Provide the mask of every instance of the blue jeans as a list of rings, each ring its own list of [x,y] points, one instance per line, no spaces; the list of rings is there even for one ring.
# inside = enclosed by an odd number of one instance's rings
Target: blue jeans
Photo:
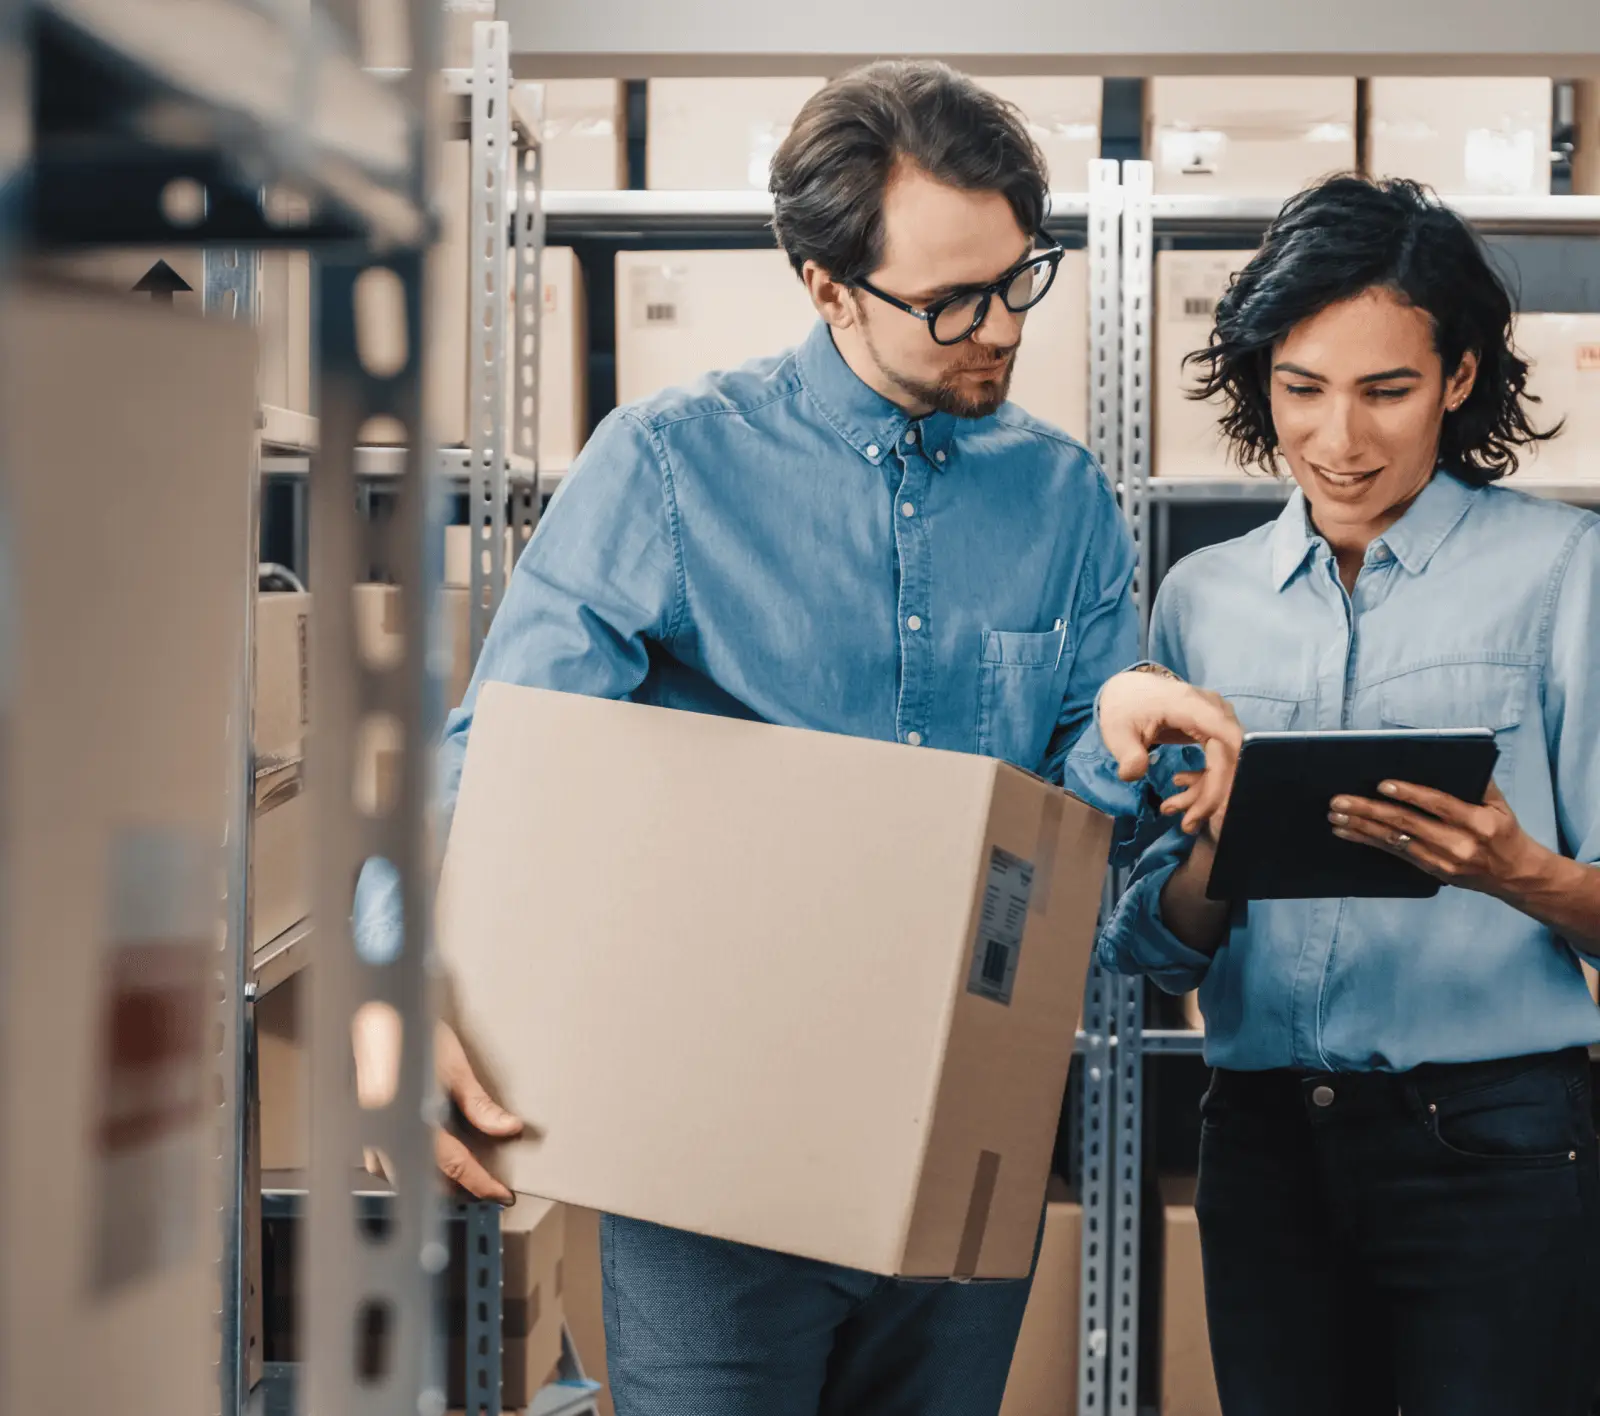
[[[1584,1416],[1600,1376],[1600,1161],[1590,1110],[1589,1057],[1579,1049],[1542,1057],[1423,1067],[1402,1074],[1216,1073],[1205,1102],[1197,1201],[1211,1342],[1222,1409],[1229,1416],[1409,1416]]]
[[[1030,1285],[1025,1281],[966,1284],[900,1281],[608,1215],[601,1227],[608,1376],[618,1416],[997,1416]]]

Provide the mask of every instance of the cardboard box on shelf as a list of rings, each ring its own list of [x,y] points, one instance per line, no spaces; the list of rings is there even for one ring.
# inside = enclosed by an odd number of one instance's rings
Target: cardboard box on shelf
[[[751,359],[778,354],[803,342],[818,317],[806,291],[781,250],[622,252],[616,256],[617,398],[623,405],[667,388],[689,384],[709,371],[733,368]]]
[[[1009,395],[1010,399],[1031,414],[1053,424],[1080,440],[1086,439],[1088,427],[1088,272],[1086,252],[1076,250],[1065,253],[1053,284],[1043,299],[1027,313]]]
[[[505,1410],[522,1410],[530,1406],[562,1356],[565,1273],[565,1207],[522,1195],[502,1216],[502,1402]],[[465,1403],[466,1348],[463,1318],[467,1294],[465,1262],[452,1262],[449,1278],[451,1322],[447,1352],[447,1398],[453,1407]]]
[[[573,79],[545,81],[542,133],[542,174],[546,191],[614,190],[627,188],[627,122],[625,84],[613,79]]]
[[[1251,250],[1227,251],[1164,251],[1157,254],[1155,276],[1156,296],[1154,358],[1154,425],[1152,475],[1159,477],[1239,477],[1245,475],[1229,459],[1217,424],[1223,410],[1219,400],[1196,402],[1186,394],[1198,386],[1194,372],[1184,367],[1187,354],[1206,348],[1212,330],[1216,304],[1228,287],[1231,277],[1251,259]]]
[[[712,191],[767,190],[771,161],[804,104],[825,83],[821,77],[717,78],[651,78],[647,86],[646,186],[651,189]]]
[[[1199,1230],[1193,1203],[1194,1183],[1193,1178],[1164,1178],[1161,1183],[1164,1206],[1164,1272],[1162,1302],[1161,1416],[1221,1416],[1209,1344]]]
[[[1546,78],[1371,78],[1367,87],[1367,170],[1376,176],[1412,178],[1447,196],[1478,195],[1521,196],[1549,195],[1551,187],[1553,82]]]
[[[309,1020],[305,1013],[310,1001],[305,992],[307,974],[301,971],[259,999],[255,1009],[260,1137],[260,1163],[262,1171],[304,1171],[309,1165],[309,1068],[305,1038]]]
[[[303,755],[303,741],[309,726],[309,670],[311,595],[303,593],[269,592],[258,595],[256,610],[254,744],[258,762],[297,760]]]
[[[1030,1268],[1106,862],[1110,821],[1038,779],[991,759],[491,683],[480,694],[441,887],[440,937],[454,992],[452,1012],[490,1090],[534,1129],[491,1157],[511,1189],[894,1276],[1016,1278]],[[591,1023],[603,1010],[617,1044],[595,1053]],[[911,834],[919,841],[915,859],[885,845]]]
[[[1524,451],[1519,470],[1507,485],[1529,482],[1600,483],[1600,313],[1569,314],[1529,313],[1516,317],[1514,336],[1516,348],[1531,365],[1527,391],[1541,400],[1532,406],[1535,426],[1548,430],[1564,420],[1565,426],[1557,438]]]
[[[1157,193],[1286,198],[1323,176],[1357,167],[1355,78],[1183,77],[1153,77],[1146,85],[1145,151],[1154,164]]]
[[[1082,1272],[1082,1207],[1070,1199],[1064,1181],[1051,1177],[1043,1232],[1033,1283],[1013,1358],[1000,1416],[1054,1416],[1076,1409],[1078,1390],[1078,1333]]]
[[[443,142],[436,186],[443,221],[439,240],[430,254],[428,273],[432,299],[424,409],[432,441],[441,446],[462,446],[468,442],[470,269],[469,221],[470,149],[465,139]],[[539,457],[545,468],[565,471],[587,436],[587,375],[588,343],[585,286],[575,254],[570,247],[546,247],[541,269],[543,307],[539,367]],[[512,440],[517,392],[514,375],[514,255],[509,255],[506,277],[501,283],[507,305],[505,385],[508,450],[514,450]],[[376,304],[360,311],[366,320],[363,342],[385,351],[404,349],[403,331],[393,322],[398,310]],[[402,445],[409,439],[393,418],[372,419],[362,436],[379,445]]]
[[[1083,192],[1088,190],[1088,164],[1101,157],[1101,137],[1103,81],[1100,77],[1011,76],[1005,77],[978,77],[977,81],[1021,110],[1030,134],[1045,158],[1051,191]]]
[[[6,783],[0,806],[7,862],[0,935],[6,942],[6,987],[0,991],[0,1102],[9,1141],[0,1152],[0,1411],[89,1411],[115,1393],[137,1413],[196,1416],[214,1406],[219,1185],[212,986],[224,907],[219,876],[241,730],[233,707],[244,649],[242,607],[257,570],[245,537],[254,446],[256,354],[251,330],[89,290],[44,289],[12,275],[0,288],[0,423],[5,439]],[[74,553],[61,553],[67,524]]]
[[[397,664],[402,653],[403,633],[399,588],[389,585],[371,583],[354,586],[356,626],[358,649],[364,659],[376,666]],[[472,668],[468,619],[469,598],[466,589],[447,585],[441,592],[441,605],[446,627],[449,668],[445,685],[447,705],[452,707],[460,703],[465,694]]]
[[[602,1416],[616,1416],[608,1382],[601,1271],[600,1215],[594,1210],[566,1204],[564,1278],[564,1305],[567,1324],[578,1357],[588,1378],[601,1384],[602,1390],[595,1396]]]
[[[252,949],[260,949],[310,915],[313,889],[311,859],[312,808],[306,793],[302,762],[295,761],[265,772],[258,770],[255,786],[256,802],[252,846],[252,898],[253,918]]]

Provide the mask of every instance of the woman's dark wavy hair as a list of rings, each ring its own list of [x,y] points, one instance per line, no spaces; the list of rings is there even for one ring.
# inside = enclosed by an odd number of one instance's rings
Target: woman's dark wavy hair
[[[1274,348],[1294,327],[1327,307],[1375,287],[1389,289],[1432,319],[1435,347],[1448,377],[1469,350],[1480,364],[1473,390],[1458,411],[1444,415],[1438,460],[1470,484],[1488,484],[1516,470],[1517,448],[1549,439],[1561,430],[1537,431],[1527,407],[1539,399],[1527,393],[1528,364],[1511,347],[1513,300],[1475,231],[1422,186],[1410,181],[1337,176],[1291,198],[1271,225],[1260,250],[1238,274],[1217,306],[1209,347],[1185,358],[1202,380],[1193,398],[1223,395],[1228,408],[1220,423],[1239,465],[1274,473],[1278,443],[1270,408],[1270,372]]]

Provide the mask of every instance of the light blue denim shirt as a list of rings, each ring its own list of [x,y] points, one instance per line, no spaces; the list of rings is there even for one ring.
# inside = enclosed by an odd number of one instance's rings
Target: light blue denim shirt
[[[1131,825],[1141,806],[1141,790],[1119,782],[1094,733],[1073,759],[1103,681],[1139,659],[1139,625],[1130,593],[1135,551],[1111,488],[1090,453],[1068,436],[1011,405],[977,421],[937,414],[914,420],[857,379],[821,322],[800,348],[613,412],[595,431],[518,562],[463,703],[449,715],[440,760],[445,811],[454,799],[480,684],[500,681],[1002,758],[1050,778]],[[397,941],[398,904],[392,881],[368,869],[357,897],[357,941],[365,954],[386,958]]]
[[[1157,596],[1150,655],[1231,700],[1247,730],[1490,727],[1501,752],[1495,779],[1527,832],[1542,844],[1581,862],[1600,860],[1600,517],[1501,488],[1475,490],[1441,472],[1396,525],[1370,546],[1352,595],[1345,594],[1328,544],[1312,530],[1298,491],[1275,524],[1187,558],[1172,570]],[[1171,993],[1199,987],[1210,1063],[1231,1069],[1401,1070],[1420,1063],[1494,1059],[1600,1041],[1600,1011],[1587,993],[1574,952],[1534,919],[1484,895],[1447,887],[1431,901],[1328,900],[1251,903],[1212,960],[1182,945],[1161,920],[1160,891],[1192,843],[1173,830],[1146,852],[1100,943],[1101,962],[1116,971],[1145,973]]]

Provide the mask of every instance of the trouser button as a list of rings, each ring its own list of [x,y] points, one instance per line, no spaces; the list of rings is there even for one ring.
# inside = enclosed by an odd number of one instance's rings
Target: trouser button
[[[1312,1100],[1316,1106],[1325,1108],[1331,1105],[1335,1098],[1334,1090],[1326,1085],[1319,1085],[1312,1091]]]

